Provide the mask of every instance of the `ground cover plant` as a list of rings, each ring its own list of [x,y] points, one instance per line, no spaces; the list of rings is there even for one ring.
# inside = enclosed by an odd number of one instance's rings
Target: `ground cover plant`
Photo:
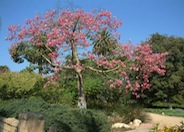
[[[46,130],[47,130],[53,125],[57,127],[58,131],[59,132],[67,131],[68,132],[95,132],[93,131],[100,132],[108,132],[110,129],[109,122],[108,124],[107,118],[103,113],[99,112],[95,112],[91,110],[83,110],[75,108],[71,108],[63,105],[49,104],[45,102],[40,98],[32,98],[28,99],[10,100],[4,101],[0,100],[0,116],[5,117],[14,117],[18,118],[18,117],[20,113],[29,112],[34,112],[43,114],[45,118],[46,124]]]

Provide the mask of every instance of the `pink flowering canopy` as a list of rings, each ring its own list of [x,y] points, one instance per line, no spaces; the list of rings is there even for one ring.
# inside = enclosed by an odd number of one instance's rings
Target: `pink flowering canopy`
[[[101,11],[97,13],[94,12],[90,13],[83,10],[77,10],[73,12],[67,10],[63,10],[59,13],[56,13],[56,11],[49,11],[43,16],[36,15],[35,18],[29,20],[25,20],[25,25],[21,26],[19,25],[15,25],[9,26],[9,36],[5,39],[12,41],[12,47],[16,47],[21,42],[27,41],[31,42],[32,46],[37,46],[44,45],[50,52],[47,57],[40,53],[40,55],[50,63],[55,68],[54,70],[56,73],[64,68],[74,69],[76,72],[80,72],[86,69],[92,70],[96,72],[101,72],[105,73],[112,72],[116,74],[116,78],[110,77],[108,81],[110,88],[123,87],[129,90],[138,97],[137,91],[141,89],[145,89],[150,88],[149,78],[149,74],[153,72],[157,72],[163,76],[165,72],[165,68],[164,64],[166,53],[159,54],[152,51],[149,44],[146,44],[134,46],[123,44],[118,44],[117,48],[112,51],[112,55],[116,59],[110,59],[106,56],[101,55],[97,55],[91,50],[92,44],[92,40],[103,39],[98,33],[101,31],[106,30],[111,34],[114,39],[119,39],[120,35],[117,33],[117,29],[122,25],[122,21],[117,20],[117,18],[112,16],[109,11]],[[80,59],[87,59],[91,61],[95,62],[96,66],[94,67],[87,65],[81,63]],[[65,57],[70,54],[72,54],[73,59],[70,60],[66,63]],[[133,78],[129,77],[129,72],[133,72],[137,75]],[[43,41],[41,36],[45,36],[46,40],[47,41]],[[101,70],[102,66],[105,70]]]

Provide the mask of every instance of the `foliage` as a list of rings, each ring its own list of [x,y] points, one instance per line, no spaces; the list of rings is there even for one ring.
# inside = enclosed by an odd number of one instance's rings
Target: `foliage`
[[[177,125],[169,127],[165,126],[164,127],[160,129],[158,128],[159,126],[159,124],[157,124],[152,128],[148,131],[153,132],[183,132],[184,130],[184,121],[183,123],[182,121],[180,126]]]
[[[110,77],[110,73],[106,74],[102,74],[98,72],[94,72],[88,69],[87,69],[83,72],[84,82],[84,86],[87,102],[88,100],[88,107],[91,108],[102,108],[109,103],[113,103],[117,102],[117,101],[122,93],[120,92],[121,90],[122,89],[118,87],[116,88],[110,88],[108,80],[109,79],[108,74]],[[95,63],[88,60],[84,59],[86,60],[82,60],[82,64],[87,64],[92,66],[95,67]],[[114,75],[113,75],[114,77],[116,76]]]
[[[180,94],[181,95],[176,94],[178,95],[174,95],[172,98],[172,103],[177,105],[178,108],[179,107],[184,108],[184,102],[183,104],[184,100],[184,97]],[[176,106],[173,105],[173,107],[177,107]]]
[[[169,127],[165,126],[162,130],[164,132],[183,132],[184,131],[184,127],[183,129],[184,125],[180,126],[179,128],[179,126],[175,126]]]
[[[113,54],[112,51],[116,49],[118,47],[118,43],[117,39],[112,36],[106,29],[102,30],[101,32],[97,33],[96,39],[94,40],[93,41],[94,46],[93,48],[93,52],[99,55],[101,55],[108,56]]]
[[[75,78],[76,76],[74,71],[68,70],[63,70],[59,75],[59,79],[60,95],[60,102],[66,104],[75,105],[77,104],[77,82]]]
[[[148,90],[143,92],[144,93],[143,98],[144,96],[143,101],[148,100],[150,101],[146,103],[152,104],[157,101],[167,102],[168,103],[168,107],[172,107],[170,103],[177,103],[181,105],[184,96],[184,38],[175,37],[171,36],[157,34],[153,34],[148,42],[152,45],[153,52],[156,53],[168,52],[168,53],[165,64],[166,66],[166,72],[165,76],[160,77],[159,75],[153,74],[150,76],[151,84],[151,89]],[[181,100],[179,103],[177,100],[178,96]]]
[[[57,104],[64,104],[72,106],[76,104],[76,99],[77,93],[76,88],[68,87],[66,86],[70,86],[71,83],[67,81],[65,83],[64,79],[65,80],[62,75],[64,75],[65,74],[61,74],[60,79],[60,81],[56,82],[52,80],[48,77],[47,78],[43,78],[40,80],[34,85],[35,93],[32,94],[32,96],[40,97],[45,101],[48,103]]]
[[[147,108],[143,110],[147,111],[145,112],[157,113],[158,114],[162,114],[170,116],[175,116],[184,117],[184,110],[183,109],[179,109],[179,108],[174,109],[170,110],[172,109],[157,108]]]
[[[38,75],[32,72],[33,73],[25,72],[18,73],[14,72],[10,72],[6,73],[0,74],[0,98],[3,99],[21,98],[25,98],[28,97],[34,93],[35,91],[34,87],[36,83],[40,80],[41,80],[41,76]]]
[[[8,66],[4,65],[5,66],[0,66],[0,74],[7,72],[10,72],[10,70]]]
[[[13,46],[9,49],[9,51],[14,62],[19,63],[23,63],[25,59],[26,60],[29,62],[30,62],[30,66],[25,69],[28,71],[34,71],[32,70],[38,69],[40,74],[45,73],[45,74],[50,72],[52,68],[46,60],[44,59],[43,58],[41,54],[42,54],[46,55],[49,59],[48,55],[50,52],[44,45],[32,46],[32,43],[29,41],[23,41],[25,42],[21,42]],[[40,40],[44,43],[46,43],[46,36],[43,34],[39,35],[41,36],[35,36],[35,39],[39,37]]]
[[[117,102],[122,94],[125,94],[119,91],[122,89],[117,88],[111,89],[106,81],[107,80],[107,76],[103,75],[104,74],[95,73],[89,70],[87,70],[83,73],[84,77],[84,81],[85,79],[84,86],[85,90],[86,98],[88,102],[88,108],[97,109],[103,109],[101,108],[107,109],[107,105],[113,104],[117,103]],[[63,99],[63,101],[59,101],[62,103],[67,104],[76,104],[77,94],[77,82],[78,81],[74,80],[75,76],[74,72],[72,72],[68,70],[63,70],[60,74],[59,80],[60,94],[60,99]]]
[[[35,92],[32,96],[40,97],[45,101],[49,103],[60,103],[59,98],[59,97],[61,93],[60,94],[60,89],[57,83],[53,83],[49,82],[49,79],[47,78],[43,78],[45,79],[42,79],[36,83],[34,87],[35,91]]]
[[[104,82],[108,79],[104,75],[92,72],[90,70],[86,70],[84,74],[84,80],[85,78],[84,87],[85,85],[86,98],[88,102],[88,107],[91,108],[99,107],[99,103],[110,103],[110,99],[108,98],[111,98],[109,93],[108,90],[110,91],[111,90],[107,84]]]
[[[153,102],[151,106],[154,108],[168,108],[168,106],[169,106],[167,102],[163,102],[162,100],[160,101]],[[183,105],[182,99],[180,103],[171,103],[169,104],[173,107],[169,109],[175,108],[179,108],[183,109],[184,107],[184,103]],[[182,98],[183,98],[183,97],[182,96]],[[173,102],[174,102],[174,101],[173,100]]]
[[[0,115],[6,117],[18,117],[19,114],[25,112],[29,112],[29,111],[33,112],[37,112],[42,114],[45,116],[46,124],[46,129],[53,125],[58,127],[58,132],[62,131],[77,132],[79,131],[82,132],[90,131],[89,132],[97,131],[95,132],[107,132],[110,130],[106,117],[101,113],[97,113],[90,110],[71,109],[71,108],[61,105],[53,105],[46,103],[40,98],[31,98],[29,99],[14,100],[4,101],[0,101]]]
[[[155,124],[152,128],[149,129],[150,132],[159,132],[159,123]]]
[[[143,108],[135,99],[131,98],[130,94],[126,94],[128,95],[122,96],[121,97],[118,102],[117,102],[113,108],[113,113],[117,113],[118,115],[122,117],[122,122],[126,123],[130,123],[129,122],[134,120],[135,119],[139,119],[144,122],[146,122],[148,118],[145,113],[144,114]]]

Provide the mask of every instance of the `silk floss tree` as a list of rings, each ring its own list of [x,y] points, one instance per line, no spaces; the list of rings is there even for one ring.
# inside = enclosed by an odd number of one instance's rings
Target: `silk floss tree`
[[[56,14],[56,11],[49,11],[43,16],[38,15],[33,18],[29,20],[25,20],[25,25],[21,26],[19,25],[15,25],[9,26],[9,36],[5,39],[12,41],[13,44],[12,47],[18,46],[21,42],[25,42],[29,41],[32,47],[40,46],[44,46],[47,50],[48,55],[38,50],[38,54],[50,64],[54,69],[55,75],[60,71],[64,69],[69,69],[75,71],[78,84],[78,108],[87,108],[84,89],[83,71],[87,69],[95,72],[102,73],[107,75],[110,88],[114,88],[118,87],[123,89],[124,88],[131,91],[134,95],[139,96],[136,91],[141,89],[145,89],[150,88],[149,79],[149,74],[152,72],[157,72],[160,74],[164,74],[165,70],[164,64],[166,53],[155,54],[151,50],[149,45],[147,44],[136,46],[132,46],[124,44],[118,44],[112,49],[110,58],[105,56],[105,53],[101,54],[92,51],[92,47],[94,46],[94,41],[98,42],[98,48],[100,47],[100,40],[105,38],[102,36],[110,36],[113,44],[119,39],[119,35],[116,30],[122,25],[122,22],[113,17],[109,11],[101,11],[97,13],[94,12],[90,13],[83,10],[77,10],[73,12],[67,10],[63,10]],[[127,72],[131,72],[137,72],[137,75],[133,78],[128,76]],[[81,63],[83,59],[87,59],[93,63],[85,64]],[[66,61],[64,56],[71,55],[71,59]],[[43,35],[43,33],[45,37],[45,41],[42,40],[39,36]],[[102,48],[107,44],[108,48],[110,46],[109,43],[104,43],[103,44]],[[12,54],[17,52],[19,52],[15,50],[10,53]],[[57,76],[54,76],[52,79],[57,80]],[[97,49],[101,52],[103,50]]]

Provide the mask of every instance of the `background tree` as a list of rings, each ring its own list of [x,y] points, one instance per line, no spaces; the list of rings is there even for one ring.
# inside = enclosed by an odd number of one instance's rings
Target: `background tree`
[[[117,38],[113,37],[112,34],[105,29],[104,29],[98,33],[97,34],[96,38],[93,41],[94,46],[93,48],[93,52],[99,55],[108,56],[114,53],[111,52],[116,49],[118,46],[117,47],[118,43],[118,42]]]
[[[38,69],[39,74],[42,75],[43,73],[46,74],[50,72],[52,72],[52,66],[40,55],[43,54],[50,60],[49,56],[47,55],[51,52],[43,45],[39,45],[33,46],[36,44],[34,44],[30,41],[22,41],[22,42],[12,45],[12,46],[9,50],[9,51],[14,62],[19,63],[23,63],[25,60],[29,62],[31,64],[24,70],[31,71],[35,71],[33,70]],[[40,34],[42,35],[36,36],[35,35],[34,39],[39,39],[42,43],[46,43],[46,35],[44,34]],[[53,47],[52,50],[54,50]]]
[[[179,105],[181,105],[184,100],[184,51],[184,38],[176,37],[172,36],[162,35],[157,33],[152,35],[148,42],[152,47],[154,53],[157,53],[168,52],[168,55],[165,63],[166,67],[166,72],[165,76],[161,76],[154,74],[153,73],[151,77],[150,75],[152,88],[148,91],[144,91],[145,99],[151,101],[151,103],[154,103],[158,101],[162,102],[166,101],[169,107],[172,108],[172,107],[171,103],[175,103]]]
[[[97,55],[93,53],[90,49],[92,42],[99,33],[101,31],[105,30],[115,38],[119,36],[116,32],[117,28],[123,23],[110,15],[112,14],[107,11],[101,11],[95,14],[86,12],[83,10],[77,10],[73,12],[67,10],[63,10],[58,14],[54,11],[49,11],[43,16],[37,16],[31,20],[26,20],[26,26],[21,27],[18,25],[13,25],[9,27],[10,34],[7,40],[14,40],[18,41],[17,45],[28,40],[32,47],[42,46],[49,51],[48,55],[42,52],[39,52],[40,56],[44,59],[51,65],[54,67],[54,72],[57,73],[63,69],[69,69],[75,73],[77,81],[78,91],[78,106],[81,108],[86,108],[86,102],[84,88],[83,72],[87,69],[96,72],[105,74],[108,73],[109,78],[107,82],[109,83],[111,88],[120,87],[126,87],[126,89],[132,91],[134,95],[139,96],[135,93],[138,89],[142,89],[149,88],[148,75],[152,72],[156,71],[161,74],[165,72],[163,64],[166,54],[154,54],[152,53],[149,45],[139,46],[135,47],[136,54],[134,56],[133,47],[126,45],[118,44],[118,47],[112,51],[112,56],[117,57],[125,58],[132,61],[137,60],[136,65],[132,65],[127,68],[133,69],[140,68],[142,72],[138,79],[143,79],[145,84],[141,84],[137,81],[131,81],[126,73],[127,69],[126,65],[126,61],[119,59],[113,59],[109,60],[106,56],[102,55]],[[82,60],[87,59],[93,63],[82,64]],[[44,34],[47,41],[42,41],[41,37],[37,37]],[[67,64],[65,59],[67,55],[71,55],[71,60],[67,61]],[[144,72],[145,66],[147,71]],[[53,79],[57,79],[57,77],[53,77]],[[133,73],[136,70],[132,70]],[[116,75],[114,79],[114,74]]]
[[[29,73],[31,72],[23,72],[19,73],[13,72],[8,72],[6,73],[0,74],[0,98],[3,99],[11,99],[22,98],[26,98],[32,96],[35,91],[36,91],[35,87],[36,83],[42,79],[39,75],[34,73],[35,72]]]
[[[8,72],[10,72],[10,70],[8,66],[4,65],[5,66],[0,66],[0,74]]]

